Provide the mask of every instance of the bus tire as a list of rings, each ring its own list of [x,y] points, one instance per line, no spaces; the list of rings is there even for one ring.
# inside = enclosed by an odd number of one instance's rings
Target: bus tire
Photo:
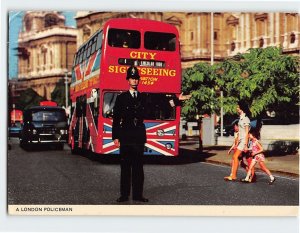
[[[20,143],[19,144],[22,149],[27,149],[28,145],[28,143],[23,140],[25,139],[20,139]]]
[[[71,148],[71,154],[74,155],[78,155],[78,148]]]
[[[60,144],[58,144],[57,147],[58,150],[63,150],[64,148],[64,144],[62,143]]]

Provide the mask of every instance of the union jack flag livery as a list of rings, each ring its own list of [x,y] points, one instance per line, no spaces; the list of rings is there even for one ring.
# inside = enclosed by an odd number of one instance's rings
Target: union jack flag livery
[[[146,129],[147,141],[145,145],[145,153],[143,154],[150,155],[159,155],[172,156],[176,155],[177,151],[176,152],[175,147],[176,125],[173,123],[164,122],[162,123],[145,123]],[[112,136],[112,121],[108,121],[104,123],[103,132],[103,153],[119,154],[119,149],[115,147],[113,142],[111,138]]]

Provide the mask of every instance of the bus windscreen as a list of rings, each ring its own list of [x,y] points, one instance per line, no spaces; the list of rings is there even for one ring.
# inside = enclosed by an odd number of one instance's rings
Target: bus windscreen
[[[169,102],[176,98],[175,95],[171,94],[159,93],[142,93],[147,96],[146,99],[147,103],[146,104],[147,108],[145,114],[145,120],[175,120],[176,116],[176,108],[172,107],[172,104]],[[103,116],[106,118],[112,118],[113,114],[113,107],[114,107],[117,96],[120,93],[116,92],[106,92],[104,95],[103,112]]]

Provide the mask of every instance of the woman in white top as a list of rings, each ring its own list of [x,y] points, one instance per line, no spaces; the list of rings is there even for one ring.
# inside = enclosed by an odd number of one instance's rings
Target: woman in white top
[[[239,137],[237,146],[232,159],[232,172],[230,176],[227,176],[223,178],[227,181],[236,181],[237,179],[237,172],[239,164],[239,160],[238,159],[241,155],[244,150],[245,153],[248,149],[248,136],[250,128],[250,118],[249,120],[250,115],[250,111],[248,105],[243,101],[238,101],[237,111],[240,117],[239,120],[238,124],[239,130]]]

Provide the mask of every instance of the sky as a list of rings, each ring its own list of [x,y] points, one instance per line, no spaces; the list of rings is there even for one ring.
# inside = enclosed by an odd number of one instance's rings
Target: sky
[[[18,45],[18,35],[21,30],[22,30],[22,20],[24,16],[25,12],[26,11],[9,11],[8,14],[9,21],[8,44],[8,56],[9,54],[8,63],[8,75],[9,79],[16,78],[18,73],[18,64],[17,51],[16,49]],[[76,27],[76,22],[74,18],[76,13],[75,11],[62,11],[61,14],[65,16],[66,19],[65,24],[67,26]]]

